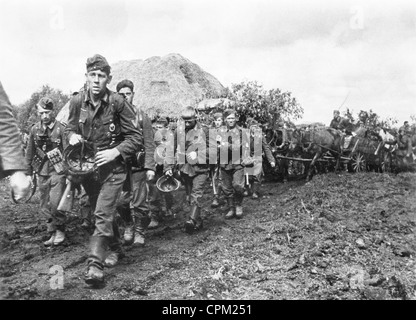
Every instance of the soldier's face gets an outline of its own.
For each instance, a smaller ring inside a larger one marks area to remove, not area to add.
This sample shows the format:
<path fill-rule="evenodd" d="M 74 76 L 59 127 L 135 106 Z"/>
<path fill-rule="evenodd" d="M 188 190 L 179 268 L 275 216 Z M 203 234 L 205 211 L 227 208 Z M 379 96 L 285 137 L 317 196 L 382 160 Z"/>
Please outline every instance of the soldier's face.
<path fill-rule="evenodd" d="M 126 87 L 120 89 L 119 94 L 121 94 L 125 99 L 126 100 L 127 100 L 131 105 L 133 101 L 134 93 L 130 88 Z"/>
<path fill-rule="evenodd" d="M 231 128 L 235 127 L 236 123 L 236 119 L 235 114 L 230 114 L 226 119 L 226 124 Z"/>
<path fill-rule="evenodd" d="M 86 74 L 86 81 L 89 89 L 92 94 L 97 97 L 103 95 L 105 91 L 107 86 L 111 81 L 111 76 L 100 70 L 92 70 Z"/>
<path fill-rule="evenodd" d="M 190 118 L 192 119 L 184 119 L 185 127 L 186 129 L 190 129 L 194 128 L 196 124 L 196 119 L 194 118 Z"/>
<path fill-rule="evenodd" d="M 53 111 L 49 110 L 42 109 L 38 107 L 38 113 L 42 122 L 46 125 L 49 125 L 52 121 L 52 112 Z"/>
<path fill-rule="evenodd" d="M 217 128 L 222 127 L 220 126 L 224 123 L 223 122 L 222 118 L 218 118 L 214 120 L 215 127 Z"/>

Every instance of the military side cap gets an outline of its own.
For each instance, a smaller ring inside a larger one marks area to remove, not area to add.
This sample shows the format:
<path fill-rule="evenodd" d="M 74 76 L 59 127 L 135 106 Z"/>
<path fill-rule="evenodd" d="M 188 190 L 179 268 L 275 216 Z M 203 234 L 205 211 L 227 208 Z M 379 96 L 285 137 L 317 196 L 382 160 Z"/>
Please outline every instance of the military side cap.
<path fill-rule="evenodd" d="M 168 122 L 166 117 L 161 117 L 157 119 L 156 122 L 159 123 L 167 124 Z"/>
<path fill-rule="evenodd" d="M 110 74 L 110 70 L 111 70 L 110 66 L 107 61 L 104 57 L 98 54 L 96 54 L 92 57 L 88 58 L 86 64 L 87 72 L 98 70 L 102 71 L 108 74 Z"/>
<path fill-rule="evenodd" d="M 127 79 L 126 79 L 119 82 L 116 87 L 116 91 L 118 92 L 122 89 L 126 87 L 130 88 L 130 89 L 133 93 L 134 89 L 134 85 L 133 82 Z"/>
<path fill-rule="evenodd" d="M 224 113 L 224 118 L 226 118 L 232 114 L 234 114 L 235 116 L 236 112 L 234 109 L 226 109 Z"/>
<path fill-rule="evenodd" d="M 53 108 L 53 102 L 50 98 L 46 97 L 42 97 L 37 104 L 37 107 L 39 107 L 45 110 L 52 110 Z"/>
<path fill-rule="evenodd" d="M 214 119 L 223 118 L 223 114 L 219 112 L 215 113 L 214 114 Z"/>

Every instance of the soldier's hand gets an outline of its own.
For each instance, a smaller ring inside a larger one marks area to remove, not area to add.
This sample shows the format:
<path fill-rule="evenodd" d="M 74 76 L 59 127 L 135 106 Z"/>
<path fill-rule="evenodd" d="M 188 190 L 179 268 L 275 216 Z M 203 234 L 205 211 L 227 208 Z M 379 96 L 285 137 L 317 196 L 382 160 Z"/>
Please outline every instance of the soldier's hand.
<path fill-rule="evenodd" d="M 165 174 L 167 176 L 172 176 L 173 174 L 172 170 L 170 169 L 166 171 Z"/>
<path fill-rule="evenodd" d="M 82 136 L 78 134 L 72 134 L 69 140 L 69 144 L 71 145 L 75 145 L 82 142 Z"/>
<path fill-rule="evenodd" d="M 275 162 L 271 162 L 270 164 L 273 169 L 275 166 Z"/>
<path fill-rule="evenodd" d="M 97 152 L 95 159 L 95 164 L 99 167 L 108 163 L 112 161 L 118 156 L 120 155 L 120 152 L 116 149 L 118 148 L 111 148 L 113 149 L 108 149 L 100 151 Z"/>
<path fill-rule="evenodd" d="M 15 173 L 11 175 L 10 180 L 10 186 L 12 189 L 14 194 L 17 201 L 25 197 L 29 194 L 31 187 L 31 180 L 30 176 L 25 175 L 24 172 L 20 171 L 16 171 Z"/>
<path fill-rule="evenodd" d="M 148 181 L 150 181 L 154 179 L 155 175 L 155 171 L 151 170 L 147 170 L 146 175 L 147 182 Z"/>

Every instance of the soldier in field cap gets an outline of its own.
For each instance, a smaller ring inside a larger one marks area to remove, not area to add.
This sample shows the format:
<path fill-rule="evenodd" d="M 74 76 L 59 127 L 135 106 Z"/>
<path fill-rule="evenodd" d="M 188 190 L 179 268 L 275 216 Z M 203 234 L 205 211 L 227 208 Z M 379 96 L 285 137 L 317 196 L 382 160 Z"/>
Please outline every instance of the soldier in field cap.
<path fill-rule="evenodd" d="M 60 122 L 55 120 L 53 114 L 54 102 L 48 97 L 42 97 L 36 105 L 40 121 L 33 126 L 30 130 L 26 155 L 27 164 L 29 168 L 29 174 L 33 174 L 33 170 L 38 175 L 40 196 L 40 203 L 41 211 L 47 218 L 47 230 L 50 234 L 50 239 L 43 243 L 46 246 L 58 245 L 64 242 L 65 238 L 65 225 L 66 215 L 64 211 L 58 210 L 58 206 L 64 192 L 66 184 L 66 178 L 63 165 L 63 154 L 64 128 Z"/>
<path fill-rule="evenodd" d="M 95 229 L 90 241 L 90 250 L 87 263 L 88 268 L 85 277 L 86 283 L 94 286 L 103 284 L 104 280 L 103 268 L 105 259 L 109 253 L 105 251 L 108 245 L 111 254 L 117 252 L 117 259 L 123 254 L 118 233 L 118 227 L 115 221 L 116 202 L 121 192 L 126 176 L 126 167 L 142 146 L 142 134 L 132 121 L 137 117 L 132 106 L 119 94 L 111 91 L 106 87 L 111 81 L 112 77 L 110 73 L 111 69 L 107 61 L 103 56 L 97 54 L 86 60 L 86 77 L 87 89 L 72 97 L 70 101 L 68 124 L 65 130 L 66 136 L 70 146 L 80 144 L 91 147 L 94 151 L 95 169 L 92 173 L 82 176 L 81 183 L 87 193 L 95 218 Z"/>

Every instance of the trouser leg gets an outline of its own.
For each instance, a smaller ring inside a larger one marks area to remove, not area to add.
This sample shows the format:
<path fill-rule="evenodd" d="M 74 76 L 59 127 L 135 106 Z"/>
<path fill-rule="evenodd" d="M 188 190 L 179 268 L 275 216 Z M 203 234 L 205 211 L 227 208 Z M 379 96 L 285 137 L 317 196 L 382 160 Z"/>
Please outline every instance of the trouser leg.
<path fill-rule="evenodd" d="M 134 185 L 134 189 L 132 193 L 132 200 L 130 204 L 134 221 L 134 245 L 144 245 L 144 240 L 145 232 L 150 222 L 150 211 L 148 203 L 146 202 L 148 194 L 146 183 L 146 171 L 141 171 L 133 173 Z"/>
<path fill-rule="evenodd" d="M 64 211 L 58 210 L 59 203 L 62 197 L 66 187 L 66 177 L 63 175 L 52 175 L 50 178 L 50 218 L 53 224 L 57 230 L 64 231 L 66 218 L 66 214 Z"/>
<path fill-rule="evenodd" d="M 232 174 L 232 185 L 234 192 L 234 198 L 236 206 L 242 204 L 244 196 L 245 179 L 244 174 L 244 169 L 237 169 L 239 170 L 234 170 Z"/>
<path fill-rule="evenodd" d="M 50 176 L 38 176 L 39 193 L 40 197 L 40 210 L 41 214 L 46 218 L 47 233 L 52 233 L 56 231 L 56 227 L 54 224 L 50 214 L 50 207 L 49 203 L 50 199 Z"/>

